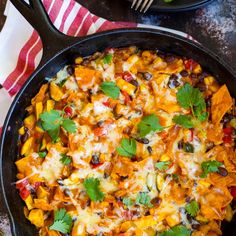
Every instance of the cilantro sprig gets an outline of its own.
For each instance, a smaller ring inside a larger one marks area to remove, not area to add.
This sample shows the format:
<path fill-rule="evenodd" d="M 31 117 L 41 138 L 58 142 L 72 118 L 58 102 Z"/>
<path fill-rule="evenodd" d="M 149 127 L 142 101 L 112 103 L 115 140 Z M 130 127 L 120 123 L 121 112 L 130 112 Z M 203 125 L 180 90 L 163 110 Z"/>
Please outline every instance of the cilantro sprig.
<path fill-rule="evenodd" d="M 137 149 L 136 141 L 133 139 L 123 138 L 121 141 L 121 146 L 116 149 L 117 153 L 121 156 L 129 157 L 131 158 L 136 155 L 136 147 Z"/>
<path fill-rule="evenodd" d="M 119 97 L 120 91 L 119 87 L 113 82 L 105 81 L 107 82 L 103 82 L 100 86 L 100 88 L 103 92 L 103 93 L 109 97 L 114 98 L 112 99 L 117 99 Z"/>
<path fill-rule="evenodd" d="M 159 162 L 155 164 L 155 167 L 159 170 L 167 170 L 171 163 L 170 161 L 161 161 L 163 162 Z"/>
<path fill-rule="evenodd" d="M 192 201 L 185 206 L 185 208 L 186 212 L 192 216 L 193 217 L 195 217 L 197 214 L 199 210 L 199 204 L 194 200 Z"/>
<path fill-rule="evenodd" d="M 157 235 L 162 236 L 189 236 L 191 235 L 191 231 L 186 228 L 185 226 L 179 225 L 180 226 L 175 226 L 172 228 Z"/>
<path fill-rule="evenodd" d="M 137 195 L 136 199 L 136 203 L 139 204 L 146 206 L 150 208 L 153 207 L 153 206 L 150 201 L 151 199 L 149 195 L 145 192 L 141 192 Z"/>
<path fill-rule="evenodd" d="M 65 165 L 69 165 L 72 161 L 71 157 L 70 157 L 65 154 L 60 154 L 61 156 L 61 160 L 60 158 L 61 163 Z"/>
<path fill-rule="evenodd" d="M 96 202 L 98 201 L 102 201 L 104 198 L 105 197 L 103 192 L 100 190 L 99 185 L 100 187 L 100 182 L 98 178 L 95 178 L 91 177 L 86 179 L 85 180 L 83 184 L 84 188 L 85 188 L 86 192 L 91 200 Z"/>
<path fill-rule="evenodd" d="M 203 178 L 207 177 L 208 174 L 211 173 L 217 172 L 219 169 L 217 168 L 221 166 L 224 165 L 220 162 L 213 160 L 209 160 L 211 161 L 206 161 L 201 163 L 201 167 L 203 171 L 203 172 L 200 177 Z"/>
<path fill-rule="evenodd" d="M 53 142 L 56 142 L 59 136 L 60 131 L 60 127 L 63 127 L 66 131 L 70 133 L 74 133 L 76 130 L 76 125 L 74 121 L 68 118 L 65 118 L 61 115 L 63 115 L 63 112 L 56 110 L 52 110 L 48 112 L 45 112 L 40 115 L 41 123 L 43 130 L 47 131 Z"/>
<path fill-rule="evenodd" d="M 54 212 L 54 220 L 53 224 L 48 228 L 51 230 L 53 230 L 58 231 L 64 234 L 70 233 L 71 229 L 72 229 L 73 223 L 71 216 L 68 214 L 64 208 L 62 208 Z"/>
<path fill-rule="evenodd" d="M 200 90 L 197 88 L 192 87 L 190 84 L 187 83 L 177 91 L 177 100 L 181 107 L 185 109 L 190 109 L 191 113 L 191 115 L 178 115 L 174 116 L 173 121 L 175 123 L 186 128 L 192 128 L 198 126 L 199 123 L 204 121 L 207 120 L 208 116 L 208 112 L 206 112 L 206 104 L 202 94 Z"/>
<path fill-rule="evenodd" d="M 141 137 L 145 137 L 148 134 L 153 131 L 153 132 L 158 131 L 162 131 L 164 128 L 160 125 L 159 120 L 159 119 L 155 114 L 151 114 L 144 117 L 142 119 L 138 125 L 137 127 L 138 127 L 139 136 Z"/>

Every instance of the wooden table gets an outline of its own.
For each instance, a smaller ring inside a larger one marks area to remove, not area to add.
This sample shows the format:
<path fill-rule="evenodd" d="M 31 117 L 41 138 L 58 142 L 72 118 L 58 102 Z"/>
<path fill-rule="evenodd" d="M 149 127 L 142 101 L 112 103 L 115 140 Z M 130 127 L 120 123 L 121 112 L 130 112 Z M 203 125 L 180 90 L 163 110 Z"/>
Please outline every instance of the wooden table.
<path fill-rule="evenodd" d="M 150 11 L 146 14 L 138 13 L 130 9 L 130 4 L 124 0 L 76 0 L 89 9 L 93 13 L 113 21 L 130 21 L 167 27 L 186 32 L 194 37 L 198 41 L 211 50 L 225 61 L 236 71 L 236 62 L 235 64 L 236 56 L 236 0 L 216 0 L 211 4 L 200 9 L 188 12 L 184 12 L 168 14 L 167 13 L 163 14 Z M 6 232 L 6 235 L 10 235 L 7 221 L 1 222 L 4 218 L 6 210 L 3 206 L 1 196 L 0 197 L 0 218 L 0 227 Z M 2 27 L 5 20 L 3 13 L 5 6 L 6 0 L 0 0 L 0 30 Z"/>

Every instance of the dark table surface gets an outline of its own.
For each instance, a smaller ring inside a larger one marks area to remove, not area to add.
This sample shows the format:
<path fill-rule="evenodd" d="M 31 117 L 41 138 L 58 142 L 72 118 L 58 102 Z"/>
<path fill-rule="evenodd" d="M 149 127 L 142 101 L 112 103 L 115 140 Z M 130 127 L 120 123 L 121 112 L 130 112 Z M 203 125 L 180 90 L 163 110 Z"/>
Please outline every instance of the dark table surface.
<path fill-rule="evenodd" d="M 212 3 L 201 8 L 200 9 L 187 12 L 171 13 L 161 13 L 149 11 L 145 14 L 142 14 L 130 9 L 130 3 L 123 0 L 76 0 L 95 14 L 113 21 L 129 21 L 160 26 L 167 27 L 182 31 L 187 33 L 194 37 L 198 41 L 218 55 L 225 61 L 236 71 L 236 0 L 216 0 Z M 0 197 L 0 226 L 6 235 L 10 235 L 9 230 L 8 221 L 5 214 L 6 211 L 3 206 L 1 196 Z M 5 6 L 6 0 L 0 0 L 0 29 L 2 28 L 5 20 L 3 13 Z"/>

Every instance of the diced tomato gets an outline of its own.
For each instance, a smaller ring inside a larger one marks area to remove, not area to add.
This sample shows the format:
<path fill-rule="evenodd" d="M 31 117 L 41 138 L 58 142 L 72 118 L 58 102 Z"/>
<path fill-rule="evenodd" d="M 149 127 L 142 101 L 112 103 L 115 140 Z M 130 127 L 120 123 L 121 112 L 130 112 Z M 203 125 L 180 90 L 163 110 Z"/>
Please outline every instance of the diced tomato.
<path fill-rule="evenodd" d="M 39 187 L 40 186 L 42 185 L 42 182 L 35 182 L 33 186 L 33 187 L 36 191 Z"/>
<path fill-rule="evenodd" d="M 228 144 L 232 143 L 233 139 L 232 141 L 232 135 L 231 137 L 232 133 L 232 130 L 234 130 L 230 127 L 227 127 L 223 129 L 224 137 L 223 138 L 223 142 L 227 144 Z"/>
<path fill-rule="evenodd" d="M 19 195 L 20 193 L 20 197 L 24 200 L 30 195 L 30 192 L 26 187 L 21 189 Z"/>
<path fill-rule="evenodd" d="M 127 92 L 122 90 L 123 91 L 121 91 L 125 98 L 124 102 L 125 100 L 125 104 L 129 103 L 131 100 L 131 99 L 128 93 Z"/>
<path fill-rule="evenodd" d="M 109 107 L 110 107 L 110 103 L 108 99 L 107 101 L 102 103 L 104 106 Z"/>
<path fill-rule="evenodd" d="M 198 63 L 193 60 L 194 59 L 190 59 L 185 61 L 184 62 L 185 68 L 186 70 L 190 70 L 191 71 L 195 69 L 198 64 Z"/>
<path fill-rule="evenodd" d="M 101 137 L 102 136 L 107 135 L 108 132 L 106 128 L 102 127 L 98 127 L 93 130 L 95 136 Z"/>
<path fill-rule="evenodd" d="M 64 109 L 65 114 L 69 117 L 71 117 L 73 115 L 73 111 L 72 107 L 68 106 L 67 105 Z"/>
<path fill-rule="evenodd" d="M 234 187 L 231 187 L 231 193 L 232 197 L 236 200 L 236 186 L 232 186 Z"/>
<path fill-rule="evenodd" d="M 125 81 L 129 82 L 134 79 L 133 78 L 132 74 L 126 71 L 127 72 L 124 72 L 122 76 Z"/>
<path fill-rule="evenodd" d="M 102 165 L 103 165 L 103 163 L 99 163 L 97 164 L 90 164 L 93 169 L 94 169 Z"/>
<path fill-rule="evenodd" d="M 194 129 L 192 127 L 190 130 L 191 135 L 190 136 L 190 142 L 192 142 L 194 137 Z"/>
<path fill-rule="evenodd" d="M 123 211 L 122 214 L 123 218 L 127 220 L 131 220 L 133 216 L 133 213 L 131 211 L 127 210 Z"/>
<path fill-rule="evenodd" d="M 25 180 L 21 180 L 16 183 L 16 188 L 20 190 L 24 188 L 29 184 L 28 179 L 23 179 Z"/>

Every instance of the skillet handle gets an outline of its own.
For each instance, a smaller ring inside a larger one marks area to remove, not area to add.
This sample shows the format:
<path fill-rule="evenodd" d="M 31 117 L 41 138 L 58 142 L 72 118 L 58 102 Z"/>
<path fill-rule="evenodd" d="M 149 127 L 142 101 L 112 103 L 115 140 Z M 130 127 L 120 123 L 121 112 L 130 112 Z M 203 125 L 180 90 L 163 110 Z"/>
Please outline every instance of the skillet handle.
<path fill-rule="evenodd" d="M 29 5 L 23 0 L 10 0 L 12 3 L 24 17 L 32 26 L 38 33 L 42 41 L 43 45 L 43 55 L 39 65 L 42 65 L 60 51 L 65 48 L 66 48 L 79 41 L 79 38 L 68 36 L 64 34 L 57 30 L 55 26 L 52 24 L 50 19 L 41 1 L 42 0 L 29 0 Z"/>

